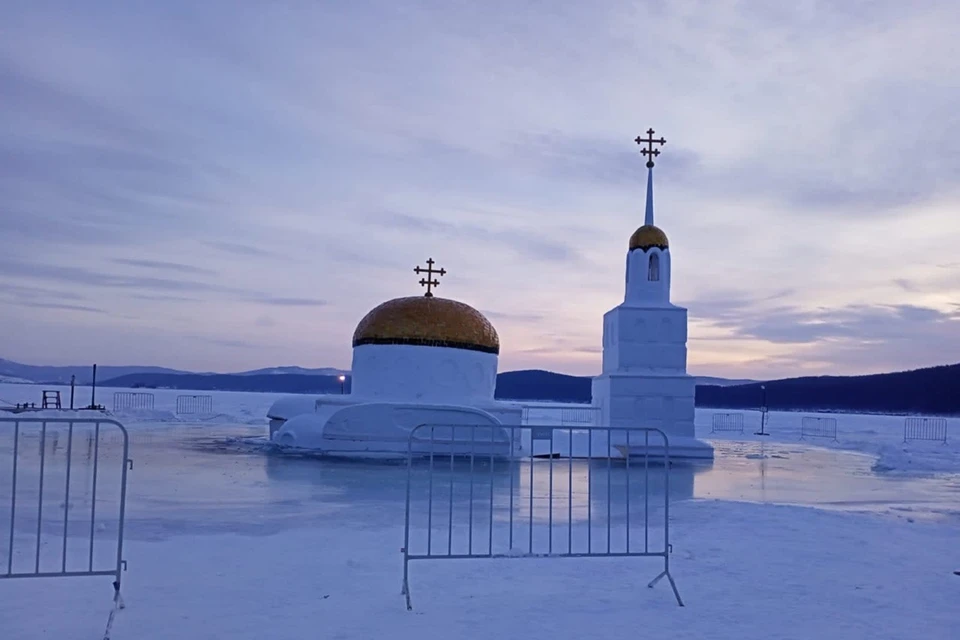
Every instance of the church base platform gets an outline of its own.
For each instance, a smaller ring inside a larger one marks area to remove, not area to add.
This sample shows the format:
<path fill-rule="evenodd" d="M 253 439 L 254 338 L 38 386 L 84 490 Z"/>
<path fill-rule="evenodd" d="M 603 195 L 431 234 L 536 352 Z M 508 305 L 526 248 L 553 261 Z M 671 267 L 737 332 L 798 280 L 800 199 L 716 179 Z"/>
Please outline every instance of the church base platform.
<path fill-rule="evenodd" d="M 670 462 L 687 461 L 712 461 L 714 457 L 714 449 L 710 444 L 692 437 L 671 437 L 668 445 L 669 453 Z M 631 444 L 628 449 L 627 444 L 615 444 L 611 447 L 617 450 L 622 457 L 648 457 L 652 460 L 656 458 L 664 458 L 665 453 L 663 444 L 651 442 L 649 446 L 642 444 L 637 445 Z"/>
<path fill-rule="evenodd" d="M 305 413 L 285 421 L 271 436 L 271 441 L 284 448 L 308 450 L 320 455 L 361 459 L 383 459 L 431 456 L 453 456 L 510 457 L 513 449 L 511 434 L 492 413 L 469 406 L 408 403 L 373 402 L 326 408 L 326 412 Z M 510 407 L 497 407 L 503 411 L 513 411 Z"/>
<path fill-rule="evenodd" d="M 531 439 L 532 430 L 525 427 L 520 429 L 520 448 L 521 456 L 543 457 L 547 456 L 603 459 L 608 457 L 622 458 L 627 455 L 628 449 L 625 442 L 610 442 L 611 433 L 617 434 L 616 440 L 621 440 L 624 432 L 620 430 L 609 431 L 603 428 L 578 428 L 553 427 L 553 439 Z M 692 437 L 668 436 L 669 459 L 673 462 L 688 460 L 713 460 L 714 455 L 713 447 L 707 443 Z M 649 437 L 645 437 L 642 431 L 632 432 L 632 440 L 629 447 L 629 454 L 631 458 L 648 456 L 651 462 L 656 463 L 658 458 L 662 460 L 665 454 L 662 439 L 651 432 Z M 550 429 L 539 426 L 539 430 Z"/>

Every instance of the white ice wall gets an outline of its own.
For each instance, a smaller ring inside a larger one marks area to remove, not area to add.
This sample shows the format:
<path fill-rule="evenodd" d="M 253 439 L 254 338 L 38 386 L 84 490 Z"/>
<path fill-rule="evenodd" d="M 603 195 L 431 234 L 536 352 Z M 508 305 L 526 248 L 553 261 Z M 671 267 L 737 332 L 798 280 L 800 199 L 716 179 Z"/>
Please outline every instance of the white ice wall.
<path fill-rule="evenodd" d="M 602 372 L 607 373 L 615 372 L 652 373 L 681 373 L 686 372 L 687 310 L 673 305 L 662 307 L 634 307 L 623 304 L 604 314 Z"/>
<path fill-rule="evenodd" d="M 656 247 L 645 250 L 635 249 L 628 252 L 626 262 L 625 304 L 649 306 L 656 305 L 669 305 L 670 301 L 671 258 L 669 250 L 662 250 Z M 659 278 L 655 280 L 649 280 L 649 272 L 650 258 L 653 254 L 659 257 Z"/>
<path fill-rule="evenodd" d="M 395 345 L 360 345 L 353 350 L 351 395 L 366 400 L 389 400 L 415 402 L 463 403 L 494 399 L 498 359 L 496 354 L 461 349 L 427 346 Z"/>
<path fill-rule="evenodd" d="M 643 376 L 613 373 L 601 375 L 594 379 L 592 388 L 594 403 L 601 407 L 602 424 L 617 427 L 635 426 L 661 429 L 671 437 L 694 437 L 695 396 L 695 379 L 684 374 L 664 376 Z"/>

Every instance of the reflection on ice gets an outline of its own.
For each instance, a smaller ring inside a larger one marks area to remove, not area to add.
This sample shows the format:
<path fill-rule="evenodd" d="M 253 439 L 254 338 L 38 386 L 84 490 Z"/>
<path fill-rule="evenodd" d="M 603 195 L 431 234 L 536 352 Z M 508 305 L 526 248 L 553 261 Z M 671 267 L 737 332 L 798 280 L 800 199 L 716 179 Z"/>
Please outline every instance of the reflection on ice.
<path fill-rule="evenodd" d="M 872 511 L 911 510 L 916 514 L 960 511 L 960 480 L 956 478 L 894 478 L 872 471 L 872 457 L 799 444 L 717 442 L 714 463 L 672 467 L 666 476 L 653 464 L 646 475 L 641 464 L 627 472 L 624 460 L 523 459 L 510 464 L 476 459 L 472 502 L 468 460 L 456 460 L 451 472 L 448 459 L 438 458 L 432 506 L 428 491 L 428 462 L 422 461 L 413 468 L 412 505 L 418 527 L 429 517 L 438 525 L 449 519 L 449 502 L 453 496 L 455 524 L 469 521 L 471 503 L 475 522 L 482 526 L 492 517 L 507 537 L 512 513 L 515 538 L 530 534 L 522 528 L 530 521 L 546 527 L 553 518 L 555 544 L 566 545 L 568 522 L 581 527 L 588 519 L 600 529 L 609 521 L 624 529 L 628 512 L 632 528 L 643 523 L 645 496 L 649 492 L 649 519 L 660 517 L 667 477 L 671 502 L 693 498 L 775 502 Z M 136 464 L 129 477 L 126 535 L 135 538 L 160 538 L 181 533 L 226 532 L 268 534 L 288 528 L 333 520 L 365 527 L 403 527 L 407 470 L 404 462 L 360 462 L 278 452 L 265 441 L 257 427 L 203 426 L 133 432 L 130 453 Z M 78 440 L 72 474 L 70 537 L 81 537 L 90 524 L 71 515 L 89 501 L 92 470 L 85 461 L 84 441 Z M 19 470 L 18 493 L 30 509 L 18 506 L 17 531 L 35 531 L 38 468 L 24 463 Z M 9 525 L 9 443 L 0 442 L 0 532 Z M 62 444 L 52 435 L 47 444 L 50 464 L 45 468 L 45 493 L 64 480 Z M 51 492 L 45 500 L 42 519 L 43 531 L 62 532 L 64 508 Z M 106 480 L 98 489 L 98 512 L 110 528 L 111 482 Z M 100 443 L 119 460 L 115 442 Z M 24 460 L 37 454 L 37 444 L 23 451 Z M 631 540 L 643 540 L 639 529 L 632 529 Z M 5 541 L 0 540 L 0 558 L 6 553 Z M 535 540 L 535 545 L 550 545 L 547 538 Z M 551 473 L 555 492 L 550 500 Z"/>
<path fill-rule="evenodd" d="M 832 509 L 880 511 L 912 511 L 920 515 L 960 514 L 960 475 L 942 475 L 938 477 L 906 477 L 889 475 L 875 471 L 875 458 L 866 454 L 819 448 L 803 444 L 721 441 L 715 441 L 717 464 L 697 477 L 695 497 L 817 506 Z"/>
<path fill-rule="evenodd" d="M 468 554 L 487 553 L 559 554 L 595 552 L 630 553 L 663 549 L 666 502 L 691 498 L 696 467 L 628 464 L 623 460 L 530 459 L 507 461 L 445 459 L 418 462 L 410 470 L 410 523 L 416 532 L 409 544 L 412 554 Z"/>

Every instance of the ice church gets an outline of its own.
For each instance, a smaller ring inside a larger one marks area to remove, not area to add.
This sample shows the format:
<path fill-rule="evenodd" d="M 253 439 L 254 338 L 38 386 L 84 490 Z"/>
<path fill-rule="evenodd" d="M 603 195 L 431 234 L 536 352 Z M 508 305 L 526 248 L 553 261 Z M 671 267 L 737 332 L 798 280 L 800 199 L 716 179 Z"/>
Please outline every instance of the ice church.
<path fill-rule="evenodd" d="M 447 271 L 434 269 L 434 260 L 428 259 L 426 269 L 417 267 L 414 272 L 427 274 L 420 283 L 427 288 L 425 295 L 392 299 L 373 308 L 359 323 L 353 335 L 352 387 L 351 394 L 279 399 L 269 411 L 272 440 L 282 445 L 314 449 L 330 454 L 380 456 L 406 454 L 411 430 L 420 424 L 445 425 L 487 425 L 492 428 L 479 439 L 499 454 L 509 455 L 513 449 L 509 431 L 500 425 L 520 425 L 522 405 L 494 400 L 500 342 L 496 329 L 482 313 L 463 302 L 434 296 L 432 290 Z M 434 444 L 434 450 L 441 453 L 440 445 Z"/>
<path fill-rule="evenodd" d="M 446 271 L 429 259 L 426 268 L 414 268 L 427 292 L 422 296 L 396 298 L 376 306 L 359 322 L 353 336 L 352 391 L 347 395 L 296 396 L 279 399 L 269 410 L 271 440 L 285 446 L 310 449 L 333 455 L 372 457 L 406 454 L 411 431 L 419 425 L 482 425 L 485 430 L 483 437 L 474 436 L 497 455 L 530 455 L 530 440 L 510 436 L 518 431 L 503 427 L 522 425 L 523 404 L 494 399 L 500 343 L 496 329 L 482 313 L 461 301 L 437 297 L 432 292 Z M 671 459 L 712 459 L 713 447 L 694 437 L 694 379 L 686 373 L 687 310 L 670 302 L 671 258 L 667 235 L 653 223 L 653 162 L 665 140 L 653 138 L 653 129 L 636 139 L 647 159 L 647 185 L 644 223 L 630 237 L 627 251 L 624 301 L 603 316 L 602 372 L 592 382 L 592 407 L 599 409 L 601 426 L 659 428 L 669 436 Z M 628 442 L 603 434 L 604 441 L 590 447 L 591 455 L 599 457 L 634 455 L 660 447 L 658 443 Z M 451 430 L 446 451 L 431 442 L 431 450 L 441 453 L 457 451 L 457 430 Z M 570 452 L 568 445 L 561 455 L 586 455 L 587 447 Z M 413 447 L 426 452 L 426 444 L 415 440 Z"/>

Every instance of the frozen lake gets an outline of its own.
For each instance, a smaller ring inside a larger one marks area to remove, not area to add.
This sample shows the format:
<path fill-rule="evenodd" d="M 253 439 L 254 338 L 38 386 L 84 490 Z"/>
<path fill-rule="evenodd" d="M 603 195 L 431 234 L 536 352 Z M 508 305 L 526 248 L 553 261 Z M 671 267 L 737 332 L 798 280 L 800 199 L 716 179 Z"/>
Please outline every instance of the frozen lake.
<path fill-rule="evenodd" d="M 334 510 L 362 510 L 364 520 L 375 514 L 392 521 L 402 516 L 406 470 L 402 464 L 368 464 L 277 452 L 248 444 L 262 435 L 262 430 L 245 427 L 198 427 L 134 433 L 133 455 L 139 460 L 136 474 L 131 476 L 132 500 L 141 500 L 148 511 L 175 505 L 177 495 L 186 503 L 209 503 L 225 522 L 248 521 L 252 508 L 269 503 L 269 520 L 279 523 L 294 513 L 298 519 L 323 518 Z M 671 470 L 671 501 L 698 498 L 803 505 L 835 509 L 882 512 L 907 509 L 930 515 L 953 511 L 960 514 L 960 474 L 943 474 L 931 477 L 913 477 L 873 471 L 874 457 L 866 454 L 823 448 L 803 443 L 794 444 L 717 440 L 715 462 L 677 467 Z M 606 464 L 600 460 L 592 462 L 595 483 L 605 483 Z M 553 461 L 557 482 L 565 482 L 568 460 Z M 632 469 L 633 483 L 643 485 L 642 469 Z M 580 470 L 589 463 L 579 460 L 573 463 Z M 517 472 L 522 479 L 526 463 Z M 615 473 L 623 476 L 624 470 L 618 466 Z M 467 482 L 468 474 L 464 472 L 460 482 Z"/>
<path fill-rule="evenodd" d="M 698 433 L 716 447 L 715 462 L 670 469 L 672 569 L 688 607 L 680 610 L 664 584 L 651 591 L 643 587 L 658 571 L 656 560 L 621 559 L 424 562 L 413 567 L 414 613 L 406 612 L 399 594 L 406 474 L 403 463 L 360 463 L 278 452 L 264 442 L 265 426 L 226 421 L 204 423 L 128 421 L 133 468 L 129 476 L 124 557 L 131 562 L 123 584 L 129 606 L 116 618 L 115 639 L 161 640 L 168 637 L 256 639 L 267 635 L 283 640 L 315 635 L 343 638 L 381 637 L 420 640 L 443 629 L 458 637 L 577 637 L 599 624 L 620 636 L 642 627 L 660 636 L 681 626 L 694 638 L 715 638 L 718 623 L 731 627 L 731 637 L 804 639 L 812 637 L 947 638 L 955 627 L 960 499 L 956 444 L 898 443 L 902 418 L 842 415 L 841 441 L 797 441 L 796 415 L 773 415 L 774 442 L 749 433 L 712 439 L 708 433 L 710 412 L 698 412 Z M 513 513 L 521 536 L 531 516 L 537 523 L 536 547 L 551 543 L 563 553 L 568 519 L 574 523 L 573 544 L 583 544 L 585 518 L 613 523 L 615 547 L 632 526 L 634 544 L 643 544 L 644 489 L 650 487 L 652 542 L 656 547 L 662 518 L 663 476 L 634 467 L 628 483 L 624 465 L 611 465 L 612 500 L 608 496 L 606 461 L 543 459 L 490 469 L 481 463 L 472 488 L 464 464 L 438 470 L 440 494 L 433 504 L 434 525 L 445 523 L 447 498 L 453 495 L 459 549 L 472 490 L 479 551 L 484 552 L 483 526 L 491 516 L 501 523 Z M 37 523 L 39 442 L 35 432 L 20 442 L 14 567 L 31 569 L 37 528 L 42 530 L 41 567 L 59 571 L 65 515 L 69 514 L 69 563 L 86 563 L 94 445 L 86 433 L 78 433 L 73 446 L 69 501 L 64 499 L 66 450 L 62 424 L 50 430 L 46 443 L 42 521 Z M 0 626 L 17 638 L 90 638 L 102 632 L 111 592 L 108 578 L 0 581 Z M 113 565 L 120 438 L 101 434 L 95 560 L 99 568 Z M 0 532 L 10 521 L 10 439 L 0 439 Z M 415 544 L 424 542 L 424 466 L 418 465 L 412 505 L 419 519 Z M 572 500 L 544 500 L 550 468 L 559 493 L 572 486 Z M 544 537 L 549 517 L 560 535 Z M 534 504 L 517 499 L 533 486 Z M 630 521 L 623 509 L 625 491 L 630 491 Z M 6 559 L 7 540 L 0 540 L 0 558 Z"/>
<path fill-rule="evenodd" d="M 272 534 L 290 527 L 318 525 L 335 518 L 339 523 L 369 527 L 402 526 L 407 469 L 402 463 L 363 463 L 276 451 L 264 441 L 262 426 L 210 424 L 143 427 L 130 431 L 130 455 L 134 461 L 127 497 L 127 537 L 149 540 L 194 533 Z M 960 473 L 914 476 L 875 471 L 875 456 L 799 443 L 715 440 L 716 461 L 676 467 L 670 470 L 670 502 L 700 499 L 784 504 L 935 519 L 960 516 Z M 559 495 L 569 482 L 575 493 L 569 516 L 576 521 L 585 518 L 586 502 L 593 505 L 592 517 L 604 513 L 608 470 L 615 487 L 630 485 L 632 513 L 642 511 L 645 485 L 655 507 L 662 505 L 662 471 L 657 469 L 645 476 L 641 465 L 632 467 L 628 484 L 622 462 L 609 469 L 604 461 L 535 460 L 537 499 L 546 499 L 545 481 L 552 472 Z M 487 473 L 485 465 L 474 477 L 477 493 L 496 495 L 498 512 L 512 508 L 518 520 L 529 515 L 519 496 L 526 495 L 531 462 L 525 461 Z M 52 427 L 47 439 L 45 527 L 54 528 L 63 517 L 64 426 Z M 35 527 L 38 489 L 37 464 L 22 462 L 18 471 L 18 531 Z M 73 455 L 71 506 L 79 513 L 89 497 L 92 473 L 89 440 L 78 434 Z M 115 501 L 115 477 L 109 476 L 120 456 L 119 438 L 101 435 L 99 502 Z M 10 441 L 1 441 L 0 504 L 10 504 Z M 452 475 L 441 476 L 458 494 L 458 510 L 465 501 L 470 475 L 462 462 Z M 37 439 L 21 440 L 21 454 L 38 451 Z M 7 529 L 9 510 L 1 509 L 0 530 Z M 558 518 L 567 516 L 567 504 L 554 504 Z M 427 469 L 421 465 L 415 472 L 421 485 Z M 102 522 L 110 521 L 110 508 L 101 508 Z M 415 491 L 414 503 L 427 500 Z M 612 499 L 622 509 L 623 496 Z M 77 523 L 76 534 L 85 533 Z"/>

